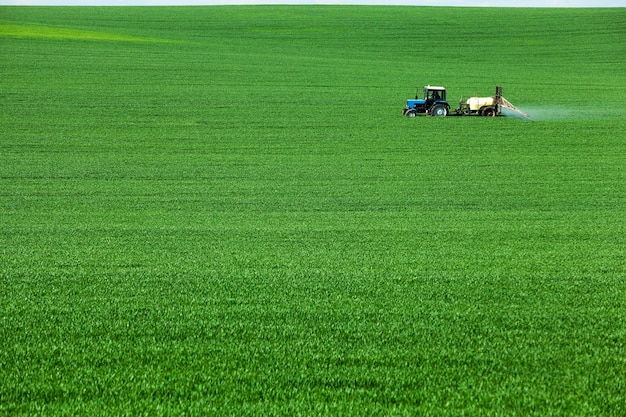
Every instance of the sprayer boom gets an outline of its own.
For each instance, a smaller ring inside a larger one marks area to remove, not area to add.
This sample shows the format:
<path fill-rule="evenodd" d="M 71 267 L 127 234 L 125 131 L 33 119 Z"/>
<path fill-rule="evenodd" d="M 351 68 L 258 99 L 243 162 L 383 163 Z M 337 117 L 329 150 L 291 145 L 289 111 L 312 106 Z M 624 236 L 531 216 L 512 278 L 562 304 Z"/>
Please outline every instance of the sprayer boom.
<path fill-rule="evenodd" d="M 500 96 L 500 101 L 499 103 L 501 107 L 515 112 L 521 115 L 526 118 L 529 118 L 529 116 L 511 103 L 506 99 L 505 98 Z"/>

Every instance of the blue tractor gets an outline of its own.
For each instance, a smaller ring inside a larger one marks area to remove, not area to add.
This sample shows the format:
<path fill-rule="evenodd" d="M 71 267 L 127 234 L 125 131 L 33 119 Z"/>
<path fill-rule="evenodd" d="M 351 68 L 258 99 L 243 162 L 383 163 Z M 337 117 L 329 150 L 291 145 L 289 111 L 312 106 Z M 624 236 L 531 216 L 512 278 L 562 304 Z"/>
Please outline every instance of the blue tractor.
<path fill-rule="evenodd" d="M 448 115 L 450 107 L 446 99 L 446 89 L 443 87 L 429 85 L 424 87 L 424 98 L 422 99 L 418 98 L 418 94 L 416 94 L 415 99 L 411 99 L 407 100 L 407 107 L 403 109 L 403 115 L 409 117 L 414 117 L 420 114 L 426 114 L 432 116 L 444 117 Z"/>

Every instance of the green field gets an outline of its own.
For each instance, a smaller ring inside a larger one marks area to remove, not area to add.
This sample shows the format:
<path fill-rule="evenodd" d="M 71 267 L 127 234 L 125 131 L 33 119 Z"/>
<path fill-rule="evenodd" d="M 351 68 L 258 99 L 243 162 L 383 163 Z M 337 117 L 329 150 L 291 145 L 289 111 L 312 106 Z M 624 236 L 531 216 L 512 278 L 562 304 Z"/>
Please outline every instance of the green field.
<path fill-rule="evenodd" d="M 626 9 L 499 9 L 337 6 L 227 6 L 164 8 L 68 8 L 0 7 L 0 416 L 30 415 L 409 416 L 622 416 L 626 414 L 626 57 Z M 446 85 L 451 103 L 463 95 L 492 95 L 496 84 L 503 85 L 505 97 L 532 116 L 532 122 L 511 118 L 402 118 L 404 102 L 423 84 Z"/>

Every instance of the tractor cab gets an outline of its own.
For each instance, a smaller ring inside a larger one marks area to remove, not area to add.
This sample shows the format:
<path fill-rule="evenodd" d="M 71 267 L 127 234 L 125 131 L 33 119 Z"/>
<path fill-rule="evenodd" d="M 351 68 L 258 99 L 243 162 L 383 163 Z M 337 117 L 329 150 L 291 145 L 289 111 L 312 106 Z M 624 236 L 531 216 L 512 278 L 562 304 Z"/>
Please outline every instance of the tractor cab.
<path fill-rule="evenodd" d="M 450 107 L 446 100 L 446 91 L 445 87 L 433 86 L 428 85 L 424 87 L 424 98 L 420 99 L 416 93 L 415 99 L 411 99 L 407 100 L 407 107 L 402 111 L 405 116 L 413 117 L 419 113 L 426 113 L 435 116 L 446 116 Z"/>
<path fill-rule="evenodd" d="M 444 87 L 440 87 L 426 86 L 424 89 L 424 95 L 426 103 L 434 103 L 440 101 L 446 102 L 446 91 Z"/>

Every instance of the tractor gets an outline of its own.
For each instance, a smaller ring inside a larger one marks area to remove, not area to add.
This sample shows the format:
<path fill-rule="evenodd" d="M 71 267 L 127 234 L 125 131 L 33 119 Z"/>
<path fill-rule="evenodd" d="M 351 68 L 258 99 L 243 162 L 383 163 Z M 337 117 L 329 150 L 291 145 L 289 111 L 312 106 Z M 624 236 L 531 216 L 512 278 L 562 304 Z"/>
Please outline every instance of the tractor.
<path fill-rule="evenodd" d="M 424 87 L 424 99 L 419 99 L 417 91 L 415 98 L 407 100 L 407 107 L 403 109 L 403 115 L 409 117 L 414 117 L 418 114 L 427 114 L 433 116 L 443 117 L 449 114 L 450 106 L 446 100 L 446 89 L 443 87 L 429 85 Z"/>

